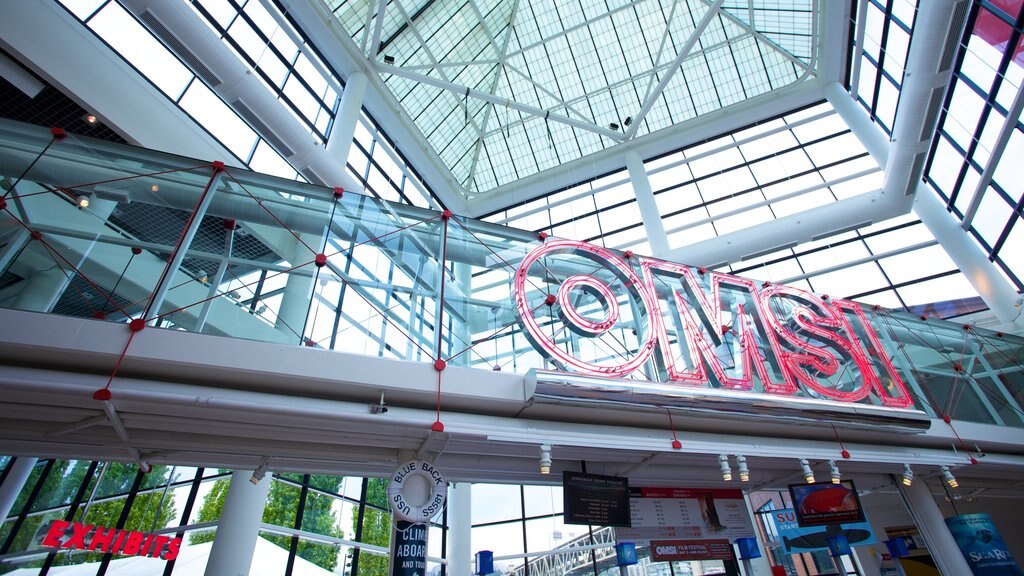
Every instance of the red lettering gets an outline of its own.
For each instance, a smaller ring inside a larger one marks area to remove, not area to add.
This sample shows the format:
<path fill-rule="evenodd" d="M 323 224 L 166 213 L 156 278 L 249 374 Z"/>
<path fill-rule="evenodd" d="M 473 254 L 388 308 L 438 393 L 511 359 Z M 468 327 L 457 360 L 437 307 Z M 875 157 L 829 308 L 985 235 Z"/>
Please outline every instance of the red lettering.
<path fill-rule="evenodd" d="M 123 543 L 124 539 L 127 534 L 127 531 L 122 531 L 118 533 L 117 537 L 108 551 L 114 553 L 118 553 Z"/>
<path fill-rule="evenodd" d="M 62 548 L 81 549 L 86 549 L 85 538 L 93 529 L 95 527 L 91 525 L 85 525 L 75 522 L 73 525 L 73 535 L 65 541 L 61 546 Z"/>
<path fill-rule="evenodd" d="M 137 555 L 145 538 L 145 535 L 141 533 L 132 531 L 128 533 L 128 535 L 121 550 L 121 554 L 128 555 Z"/>
<path fill-rule="evenodd" d="M 42 546 L 50 546 L 57 547 L 61 545 L 61 538 L 65 535 L 65 531 L 71 524 L 70 522 L 62 520 L 53 520 L 51 525 L 47 533 L 42 541 Z"/>
<path fill-rule="evenodd" d="M 168 543 L 166 550 L 161 557 L 164 560 L 172 560 L 176 558 L 179 553 L 182 540 L 181 538 L 175 538 Z"/>
<path fill-rule="evenodd" d="M 156 535 L 154 538 L 154 544 L 152 550 L 149 551 L 148 555 L 151 557 L 158 557 L 163 550 L 164 546 L 172 539 L 168 537 L 160 535 Z"/>
<path fill-rule="evenodd" d="M 88 546 L 88 550 L 95 550 L 99 549 L 105 551 L 109 551 L 111 543 L 118 532 L 116 528 L 112 528 L 96 527 L 96 528 L 91 541 Z"/>

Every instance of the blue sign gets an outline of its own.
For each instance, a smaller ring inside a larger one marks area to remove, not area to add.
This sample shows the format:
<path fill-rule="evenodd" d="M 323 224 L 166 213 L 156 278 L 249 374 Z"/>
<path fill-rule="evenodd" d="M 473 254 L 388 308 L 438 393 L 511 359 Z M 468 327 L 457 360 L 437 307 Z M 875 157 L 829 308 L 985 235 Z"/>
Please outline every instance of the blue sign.
<path fill-rule="evenodd" d="M 947 525 L 975 576 L 1022 576 L 1022 572 L 987 514 L 967 514 L 944 519 Z"/>
<path fill-rule="evenodd" d="M 635 543 L 631 542 L 621 542 L 615 545 L 616 557 L 616 563 L 619 567 L 624 566 L 634 565 L 638 563 L 637 551 Z"/>
<path fill-rule="evenodd" d="M 841 535 L 845 537 L 850 546 L 859 546 L 878 543 L 869 523 L 865 522 L 855 522 L 816 527 L 799 527 L 794 509 L 781 509 L 772 511 L 771 516 L 776 526 L 780 541 L 787 552 L 795 553 L 819 550 L 829 550 L 828 538 Z"/>

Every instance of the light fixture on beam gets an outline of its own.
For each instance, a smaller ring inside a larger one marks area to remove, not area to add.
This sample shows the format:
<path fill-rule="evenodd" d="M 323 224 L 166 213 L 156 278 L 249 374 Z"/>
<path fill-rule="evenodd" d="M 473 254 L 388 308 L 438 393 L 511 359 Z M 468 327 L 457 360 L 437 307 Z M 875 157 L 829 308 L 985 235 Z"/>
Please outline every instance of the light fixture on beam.
<path fill-rule="evenodd" d="M 830 476 L 832 484 L 839 484 L 841 480 L 841 474 L 835 462 L 831 460 L 829 461 L 830 471 Z"/>
<path fill-rule="evenodd" d="M 249 480 L 253 485 L 257 484 L 262 481 L 265 475 L 269 468 L 269 459 L 265 457 L 261 459 L 260 463 L 254 471 Z"/>
<path fill-rule="evenodd" d="M 539 458 L 540 473 L 546 475 L 550 473 L 552 464 L 551 451 L 550 445 L 546 444 L 542 444 L 540 447 L 540 460 Z"/>
<path fill-rule="evenodd" d="M 736 458 L 738 469 L 739 478 L 741 482 L 749 482 L 750 476 L 749 470 L 745 456 L 739 454 Z"/>
<path fill-rule="evenodd" d="M 905 464 L 901 482 L 905 486 L 910 487 L 913 482 L 914 476 L 913 472 L 910 467 L 909 464 Z"/>
<path fill-rule="evenodd" d="M 815 479 L 814 474 L 811 468 L 807 459 L 801 459 L 800 463 L 805 481 L 809 484 L 815 484 Z"/>
<path fill-rule="evenodd" d="M 728 456 L 724 454 L 719 455 L 720 469 L 722 476 L 723 481 L 732 481 L 732 472 L 728 460 Z"/>
<path fill-rule="evenodd" d="M 941 472 L 943 479 L 947 484 L 951 488 L 958 488 L 958 483 L 955 477 L 946 465 L 941 465 Z"/>
<path fill-rule="evenodd" d="M 87 208 L 90 204 L 90 196 L 87 194 L 82 194 L 77 196 L 75 200 L 76 204 L 79 208 Z"/>

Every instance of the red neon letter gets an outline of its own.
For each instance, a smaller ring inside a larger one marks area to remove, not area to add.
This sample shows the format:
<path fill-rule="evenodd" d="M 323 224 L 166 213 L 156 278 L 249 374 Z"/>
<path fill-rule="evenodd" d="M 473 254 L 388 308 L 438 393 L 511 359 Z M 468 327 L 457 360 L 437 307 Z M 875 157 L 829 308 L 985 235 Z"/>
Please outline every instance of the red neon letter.
<path fill-rule="evenodd" d="M 42 546 L 52 546 L 57 547 L 61 545 L 61 537 L 65 536 L 65 531 L 71 524 L 70 522 L 62 520 L 53 520 L 53 521 L 47 533 L 42 541 Z"/>

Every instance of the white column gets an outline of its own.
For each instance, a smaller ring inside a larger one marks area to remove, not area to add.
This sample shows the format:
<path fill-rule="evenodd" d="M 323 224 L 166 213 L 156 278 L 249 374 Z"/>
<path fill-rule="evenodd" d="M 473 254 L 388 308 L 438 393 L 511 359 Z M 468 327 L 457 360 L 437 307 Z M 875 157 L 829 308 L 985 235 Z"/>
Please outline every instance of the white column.
<path fill-rule="evenodd" d="M 48 312 L 52 309 L 68 282 L 68 278 L 58 265 L 54 263 L 51 268 L 36 271 L 25 281 L 25 285 L 12 304 L 12 308 L 16 309 L 40 312 Z"/>
<path fill-rule="evenodd" d="M 630 176 L 639 209 L 652 252 L 655 257 L 664 258 L 668 255 L 669 247 L 665 230 L 642 159 L 636 152 L 630 152 L 625 155 L 626 166 Z"/>
<path fill-rule="evenodd" d="M 921 189 L 915 197 L 914 211 L 969 281 L 1000 322 L 1007 325 L 1006 330 L 1015 332 L 1024 329 L 1024 323 L 1021 319 L 1021 309 L 1016 304 L 1018 295 L 1016 291 L 987 257 L 978 243 L 966 231 L 961 228 L 955 216 L 948 212 L 936 193 L 926 185 L 920 184 Z"/>
<path fill-rule="evenodd" d="M 8 464 L 11 468 L 3 482 L 0 486 L 0 524 L 4 521 L 10 513 L 15 501 L 22 490 L 30 475 L 33 468 L 39 459 L 32 457 L 17 457 L 12 464 Z"/>
<path fill-rule="evenodd" d="M 255 485 L 250 480 L 253 471 L 238 470 L 233 472 L 213 545 L 211 549 L 205 573 L 206 576 L 248 576 L 258 536 L 272 475 L 268 473 Z"/>
<path fill-rule="evenodd" d="M 275 325 L 282 332 L 295 339 L 297 343 L 302 339 L 314 287 L 313 282 L 313 275 L 316 269 L 311 264 L 288 275 Z M 290 253 L 283 255 L 293 267 L 312 260 L 314 256 L 303 244 L 296 239 L 292 244 Z M 314 250 L 319 250 L 321 240 L 308 234 L 300 234 L 302 240 Z"/>
<path fill-rule="evenodd" d="M 971 570 L 949 530 L 929 488 L 923 480 L 917 478 L 910 487 L 905 487 L 894 477 L 892 477 L 915 522 L 940 573 L 945 576 L 956 576 L 972 574 Z"/>
<path fill-rule="evenodd" d="M 348 76 L 341 100 L 327 144 L 326 150 L 328 156 L 332 161 L 339 162 L 342 170 L 344 170 L 353 138 L 356 124 L 359 119 L 367 85 L 367 76 L 360 72 L 354 72 Z"/>
<path fill-rule="evenodd" d="M 448 572 L 449 576 L 470 576 L 474 572 L 471 559 L 474 552 L 471 549 L 472 504 L 471 496 L 472 484 L 464 483 L 452 483 L 449 490 L 448 519 L 449 526 L 448 537 L 449 546 L 447 559 Z"/>

